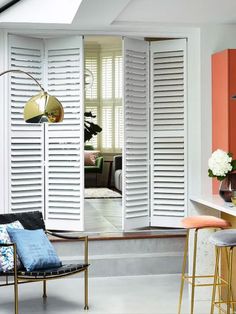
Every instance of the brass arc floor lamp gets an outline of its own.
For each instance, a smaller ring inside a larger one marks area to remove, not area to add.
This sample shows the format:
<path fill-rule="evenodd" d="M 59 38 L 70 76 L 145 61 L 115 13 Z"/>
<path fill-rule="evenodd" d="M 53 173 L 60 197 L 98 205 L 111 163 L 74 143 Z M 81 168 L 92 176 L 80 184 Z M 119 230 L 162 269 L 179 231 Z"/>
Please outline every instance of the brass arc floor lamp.
<path fill-rule="evenodd" d="M 36 95 L 30 98 L 25 105 L 24 110 L 24 118 L 25 122 L 30 123 L 41 123 L 45 122 L 52 123 L 62 122 L 64 117 L 64 110 L 62 105 L 59 100 L 55 97 L 47 93 L 41 85 L 32 75 L 27 72 L 23 71 L 19 69 L 10 69 L 0 73 L 0 76 L 4 75 L 8 73 L 20 73 L 24 74 L 28 76 L 33 80 L 34 80 L 39 87 L 41 91 Z"/>

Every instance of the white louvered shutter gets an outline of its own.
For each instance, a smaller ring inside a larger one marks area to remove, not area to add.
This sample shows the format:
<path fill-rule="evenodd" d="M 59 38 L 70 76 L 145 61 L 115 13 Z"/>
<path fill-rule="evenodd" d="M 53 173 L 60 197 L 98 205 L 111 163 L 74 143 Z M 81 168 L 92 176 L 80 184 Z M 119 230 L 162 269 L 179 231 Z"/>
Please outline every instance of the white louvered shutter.
<path fill-rule="evenodd" d="M 141 227 L 145 227 L 149 225 L 149 145 L 148 104 L 148 43 L 144 41 L 125 38 L 123 43 L 124 81 L 124 139 L 123 162 L 123 229 L 127 230 Z"/>
<path fill-rule="evenodd" d="M 59 99 L 63 105 L 65 111 L 64 122 L 56 124 L 46 124 L 45 145 L 45 175 L 46 185 L 45 196 L 46 218 L 46 225 L 49 229 L 72 230 L 83 230 L 84 224 L 83 201 L 84 174 L 83 157 L 83 132 L 84 128 L 83 105 L 84 80 L 83 69 L 83 44 L 82 37 L 77 36 L 67 38 L 48 40 L 45 42 L 48 71 L 47 79 L 48 83 L 48 91 Z"/>
<path fill-rule="evenodd" d="M 43 162 L 44 152 L 44 134 L 42 125 L 24 123 L 23 114 L 24 105 L 31 96 L 38 93 L 39 89 L 33 80 L 24 74 L 12 73 L 9 76 L 9 168 L 9 207 L 12 212 L 38 210 L 43 211 L 44 207 L 44 166 Z M 42 68 L 43 44 L 41 40 L 9 35 L 9 69 L 21 69 L 33 75 L 41 83 L 43 77 Z"/>
<path fill-rule="evenodd" d="M 183 39 L 179 40 L 171 40 L 151 43 L 151 129 L 151 226 L 179 227 L 181 219 L 185 216 L 186 204 L 186 188 L 187 184 L 186 179 L 186 123 L 185 119 L 186 113 L 186 41 Z"/>

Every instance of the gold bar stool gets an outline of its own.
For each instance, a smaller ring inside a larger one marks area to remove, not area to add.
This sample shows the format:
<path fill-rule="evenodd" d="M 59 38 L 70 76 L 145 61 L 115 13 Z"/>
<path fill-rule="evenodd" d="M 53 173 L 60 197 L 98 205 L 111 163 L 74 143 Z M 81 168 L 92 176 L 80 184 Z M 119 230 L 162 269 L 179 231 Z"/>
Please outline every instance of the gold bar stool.
<path fill-rule="evenodd" d="M 182 270 L 181 282 L 179 299 L 178 314 L 182 313 L 181 312 L 181 307 L 182 303 L 183 291 L 185 280 L 192 285 L 191 292 L 191 305 L 190 314 L 194 314 L 194 306 L 195 286 L 210 286 L 214 284 L 196 284 L 195 282 L 196 278 L 211 278 L 215 277 L 212 275 L 196 276 L 196 269 L 197 247 L 198 232 L 200 229 L 211 228 L 218 228 L 222 229 L 230 227 L 230 223 L 223 219 L 212 216 L 201 215 L 197 216 L 187 217 L 182 220 L 182 225 L 187 231 L 185 246 Z M 194 241 L 193 256 L 192 275 L 190 276 L 185 275 L 187 260 L 188 253 L 189 237 L 190 231 L 192 228 L 194 231 Z"/>
<path fill-rule="evenodd" d="M 210 242 L 215 245 L 216 251 L 216 256 L 215 269 L 213 289 L 212 293 L 211 314 L 215 313 L 214 312 L 214 308 L 217 306 L 221 314 L 221 310 L 222 311 L 228 314 L 232 313 L 234 313 L 234 305 L 236 301 L 233 301 L 232 286 L 233 261 L 234 248 L 236 247 L 236 229 L 230 229 L 226 230 L 218 231 L 212 235 L 209 239 Z M 220 254 L 224 248 L 225 249 L 226 255 L 226 259 L 228 271 L 227 280 L 223 279 L 220 275 L 220 269 L 219 271 L 220 261 Z M 216 294 L 216 288 L 224 285 L 227 287 L 226 292 L 226 300 L 224 301 L 221 300 L 221 294 L 219 291 L 219 300 L 217 301 L 215 300 Z M 226 303 L 226 310 L 221 306 Z"/>

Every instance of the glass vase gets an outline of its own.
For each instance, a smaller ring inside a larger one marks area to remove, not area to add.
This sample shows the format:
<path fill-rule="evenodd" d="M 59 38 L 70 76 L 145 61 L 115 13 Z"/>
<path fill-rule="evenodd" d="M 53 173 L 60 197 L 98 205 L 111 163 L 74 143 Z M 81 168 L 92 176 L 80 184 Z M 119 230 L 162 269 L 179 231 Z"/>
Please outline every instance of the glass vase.
<path fill-rule="evenodd" d="M 231 202 L 232 192 L 232 191 L 236 190 L 236 173 L 235 172 L 228 174 L 225 178 L 225 179 L 221 181 L 219 189 L 219 194 L 225 202 Z"/>

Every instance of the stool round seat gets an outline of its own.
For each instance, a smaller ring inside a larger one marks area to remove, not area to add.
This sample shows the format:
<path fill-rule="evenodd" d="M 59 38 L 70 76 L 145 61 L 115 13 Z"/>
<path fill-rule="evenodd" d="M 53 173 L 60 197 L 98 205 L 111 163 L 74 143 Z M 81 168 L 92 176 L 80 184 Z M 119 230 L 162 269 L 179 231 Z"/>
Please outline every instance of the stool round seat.
<path fill-rule="evenodd" d="M 196 216 L 192 216 L 184 218 L 181 223 L 182 223 L 182 226 L 186 229 L 191 229 L 212 228 L 227 228 L 231 226 L 231 224 L 227 221 L 223 219 L 217 217 L 206 215 L 200 215 Z"/>
<path fill-rule="evenodd" d="M 227 229 L 229 230 L 224 230 L 218 231 L 214 233 L 210 236 L 209 241 L 213 244 L 218 247 L 232 247 L 236 246 L 236 229 Z"/>

